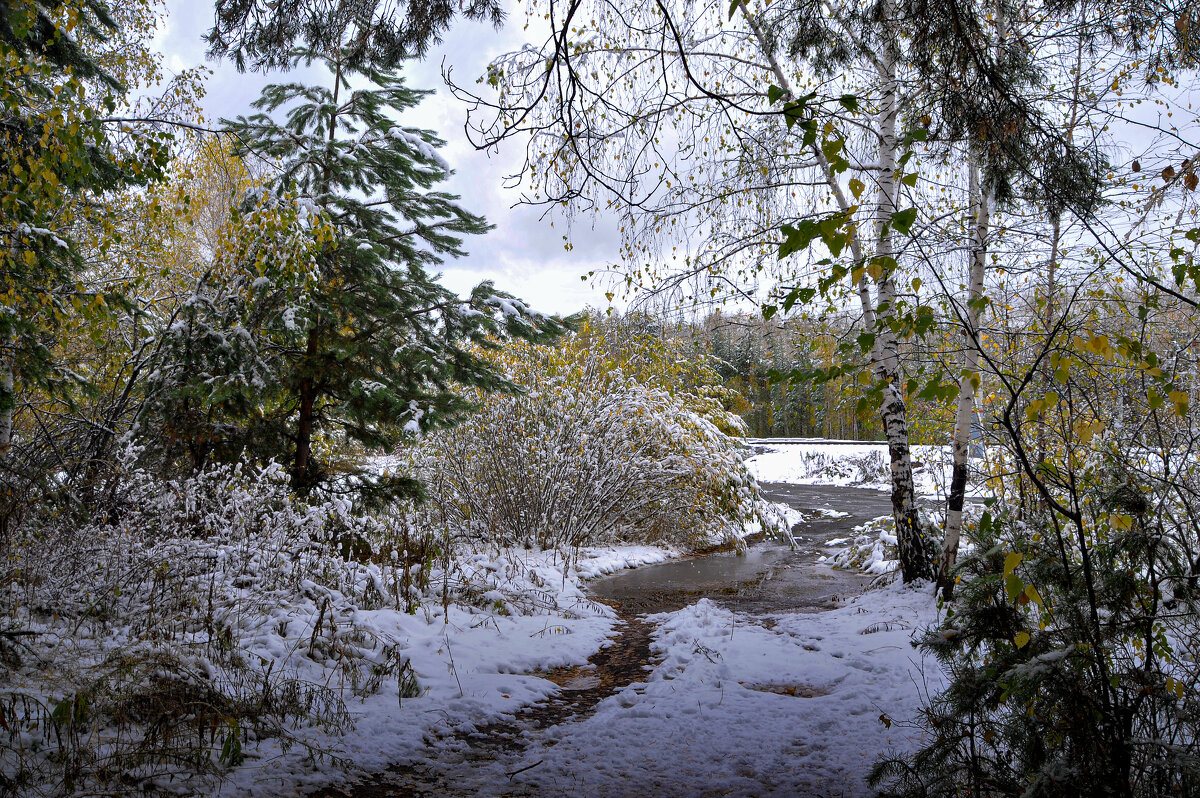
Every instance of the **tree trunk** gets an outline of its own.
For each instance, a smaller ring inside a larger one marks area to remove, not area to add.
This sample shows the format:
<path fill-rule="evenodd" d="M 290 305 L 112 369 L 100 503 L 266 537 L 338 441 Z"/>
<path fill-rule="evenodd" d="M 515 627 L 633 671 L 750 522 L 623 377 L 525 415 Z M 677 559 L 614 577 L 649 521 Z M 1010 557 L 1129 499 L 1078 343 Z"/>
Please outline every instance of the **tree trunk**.
<path fill-rule="evenodd" d="M 317 357 L 319 351 L 321 320 L 318 315 L 308 333 L 305 355 L 301 363 L 298 390 L 299 407 L 298 412 L 295 459 L 292 474 L 292 486 L 298 495 L 306 497 L 318 480 L 311 461 L 311 445 L 315 419 L 315 408 L 317 393 L 316 375 L 321 372 L 318 368 Z M 329 115 L 328 140 L 331 144 L 336 140 L 339 101 L 342 78 L 342 63 L 340 57 L 335 60 L 333 100 Z M 328 196 L 331 192 L 331 169 L 326 162 L 320 185 L 320 196 Z"/>
<path fill-rule="evenodd" d="M 877 308 L 883 317 L 874 326 L 876 349 L 873 367 L 877 384 L 881 386 L 884 395 L 880 408 L 880 416 L 887 439 L 890 458 L 893 514 L 896 529 L 902 578 L 905 583 L 934 576 L 924 549 L 917 515 L 907 421 L 907 408 L 900 386 L 899 341 L 886 320 L 894 311 L 896 297 L 894 279 L 889 263 L 895 256 L 892 216 L 897 212 L 897 178 L 899 146 L 896 133 L 900 88 L 897 76 L 898 34 L 893 0 L 884 0 L 882 12 L 888 39 L 879 55 L 882 91 L 878 116 L 879 172 L 875 220 L 876 232 L 875 256 L 882 270 L 877 282 L 878 300 Z"/>
<path fill-rule="evenodd" d="M 292 473 L 292 486 L 298 495 L 306 496 L 315 482 L 311 462 L 311 445 L 315 414 L 316 386 L 314 376 L 315 358 L 318 351 L 319 337 L 319 324 L 309 331 L 305 356 L 301 366 L 302 374 L 298 387 L 299 407 L 298 414 L 295 457 Z"/>
<path fill-rule="evenodd" d="M 880 409 L 880 417 L 887 437 L 891 472 L 893 515 L 896 527 L 902 574 L 904 582 L 934 577 L 922 543 L 917 515 L 907 424 L 907 407 L 900 387 L 898 340 L 887 322 L 895 307 L 895 290 L 891 275 L 886 269 L 877 282 L 878 304 L 874 303 L 866 276 L 859 281 L 857 289 L 863 314 L 863 328 L 876 334 L 871 354 L 873 373 L 884 394 Z M 891 221 L 896 209 L 898 153 L 899 143 L 896 134 L 900 88 L 897 75 L 898 37 L 894 0 L 885 0 L 883 13 L 890 40 L 876 61 L 883 90 L 878 118 L 879 154 L 880 163 L 875 217 L 877 258 L 894 258 L 894 248 Z M 767 41 L 765 35 L 743 0 L 741 7 L 750 29 L 787 98 L 795 96 L 789 82 Z M 812 152 L 840 209 L 845 212 L 852 206 L 819 145 L 814 142 Z M 858 232 L 850 235 L 850 247 L 856 263 L 866 265 L 865 249 Z M 876 307 L 884 308 L 882 318 L 876 319 Z"/>
<path fill-rule="evenodd" d="M 953 455 L 953 471 L 947 505 L 942 554 L 937 583 L 945 601 L 952 599 L 954 583 L 950 573 L 956 562 L 961 534 L 963 510 L 968 473 L 970 438 L 974 415 L 974 400 L 980 383 L 978 326 L 981 315 L 991 204 L 990 191 L 981 184 L 978 149 L 972 144 L 969 157 L 969 197 L 973 225 L 972 256 L 969 280 L 968 301 L 961 321 L 963 325 L 963 364 L 952 445 Z"/>
<path fill-rule="evenodd" d="M 6 457 L 11 446 L 15 401 L 15 381 L 11 355 L 0 356 L 0 458 Z"/>

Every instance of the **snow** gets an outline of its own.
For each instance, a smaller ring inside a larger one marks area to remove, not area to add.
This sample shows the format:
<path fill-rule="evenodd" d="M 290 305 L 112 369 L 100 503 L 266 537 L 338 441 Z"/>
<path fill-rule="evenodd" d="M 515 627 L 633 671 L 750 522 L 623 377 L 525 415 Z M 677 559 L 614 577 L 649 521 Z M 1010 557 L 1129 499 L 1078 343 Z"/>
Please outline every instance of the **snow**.
<path fill-rule="evenodd" d="M 353 763 L 348 771 L 313 766 L 306 752 L 297 747 L 285 752 L 269 740 L 260 743 L 253 759 L 232 773 L 219 792 L 223 795 L 274 796 L 312 790 L 378 771 L 421 750 L 437 750 L 442 736 L 509 716 L 521 707 L 544 699 L 559 688 L 531 672 L 585 663 L 611 633 L 615 619 L 610 608 L 586 598 L 580 582 L 581 574 L 600 575 L 633 565 L 660 562 L 673 554 L 647 545 L 582 551 L 579 569 L 567 568 L 557 552 L 506 552 L 470 556 L 461 564 L 469 580 L 495 586 L 479 594 L 485 608 L 451 605 L 448 617 L 436 606 L 411 615 L 389 609 L 357 612 L 355 622 L 376 628 L 399 641 L 416 674 L 422 695 L 397 701 L 395 686 L 349 704 L 355 727 L 339 738 L 316 729 L 303 730 L 307 740 Z M 546 612 L 520 614 L 530 598 L 542 600 Z M 311 666 L 313 678 L 320 678 L 320 668 Z"/>
<path fill-rule="evenodd" d="M 903 721 L 915 716 L 929 672 L 908 644 L 912 632 L 935 620 L 928 590 L 893 586 L 871 592 L 830 613 L 773 615 L 774 628 L 703 599 L 683 610 L 654 617 L 661 625 L 654 647 L 662 660 L 643 684 L 633 684 L 601 702 L 593 716 L 565 727 L 506 767 L 510 771 L 542 761 L 513 780 L 533 787 L 538 795 L 624 794 L 635 784 L 639 793 L 669 795 L 870 795 L 863 780 L 877 756 L 888 749 L 911 747 L 917 742 Z"/>
<path fill-rule="evenodd" d="M 649 546 L 624 546 L 611 548 L 596 548 L 584 549 L 574 566 L 578 576 L 583 579 L 591 579 L 613 573 L 628 568 L 632 568 L 662 562 L 678 554 L 670 550 Z"/>
<path fill-rule="evenodd" d="M 399 127 L 393 127 L 388 132 L 389 137 L 399 140 L 406 144 L 414 155 L 418 154 L 427 162 L 431 162 L 441 169 L 442 174 L 449 174 L 451 170 L 449 164 L 437 151 L 418 134 Z"/>
<path fill-rule="evenodd" d="M 601 701 L 590 716 L 546 729 L 516 760 L 484 761 L 453 770 L 456 785 L 478 795 L 508 794 L 522 786 L 539 795 L 626 794 L 630 786 L 658 795 L 869 795 L 863 779 L 880 753 L 916 746 L 912 721 L 927 691 L 941 684 L 936 666 L 922 661 L 908 641 L 937 618 L 929 587 L 892 585 L 866 593 L 829 612 L 747 616 L 703 599 L 679 611 L 649 617 L 659 625 L 652 644 L 658 663 L 643 682 L 631 684 Z M 319 741 L 354 764 L 348 772 L 312 766 L 304 752 L 273 750 L 269 740 L 222 786 L 221 795 L 271 796 L 305 791 L 381 771 L 393 763 L 428 764 L 463 744 L 450 736 L 514 714 L 521 706 L 548 698 L 558 687 L 532 672 L 583 663 L 615 629 L 609 609 L 586 598 L 579 578 L 664 560 L 672 553 L 645 546 L 587 550 L 568 573 L 553 552 L 477 555 L 470 564 L 476 573 L 525 574 L 515 579 L 500 578 L 482 598 L 502 606 L 524 579 L 545 585 L 565 614 L 509 615 L 452 607 L 448 619 L 378 609 L 359 618 L 401 637 L 422 689 L 421 697 L 398 700 L 388 689 L 351 705 L 355 726 L 346 736 Z M 510 780 L 505 773 L 532 766 Z"/>
<path fill-rule="evenodd" d="M 192 559 L 199 573 L 220 573 L 210 610 L 228 619 L 232 644 L 250 664 L 313 688 L 330 690 L 345 702 L 348 723 L 291 727 L 291 746 L 274 737 L 244 740 L 245 761 L 214 787 L 215 795 L 298 795 L 383 772 L 395 763 L 452 769 L 456 785 L 483 796 L 521 792 L 551 796 L 645 793 L 667 795 L 868 795 L 863 779 L 878 755 L 917 746 L 913 722 L 927 693 L 943 684 L 938 667 L 922 660 L 909 641 L 938 619 L 930 587 L 888 584 L 821 613 L 745 614 L 702 599 L 674 612 L 651 616 L 655 658 L 645 678 L 601 700 L 590 714 L 531 734 L 528 749 L 462 766 L 463 734 L 516 713 L 561 689 L 539 673 L 564 666 L 583 666 L 619 629 L 615 611 L 587 595 L 586 580 L 667 560 L 681 553 L 654 546 L 603 546 L 575 551 L 459 548 L 448 570 L 437 569 L 414 614 L 408 614 L 378 564 L 318 560 L 299 532 L 256 531 L 272 494 L 261 479 L 240 493 L 214 477 L 213 493 L 233 496 L 218 514 L 196 503 L 200 489 L 138 494 L 139 528 L 167 527 L 155 518 L 184 514 L 206 529 L 226 530 L 219 539 L 164 541 L 152 550 L 135 535 L 127 543 L 139 558 L 112 555 L 113 567 Z M 103 635 L 45 643 L 65 675 L 73 657 L 99 658 L 103 650 L 139 650 L 129 630 L 108 629 Z M 174 672 L 195 680 L 223 679 L 229 665 L 206 659 L 199 644 Z M 406 670 L 384 674 L 373 688 L 361 688 L 374 666 L 406 661 Z M 45 675 L 28 671 L 28 685 L 13 681 L 12 690 L 43 693 Z M 351 513 L 350 502 L 310 510 L 335 517 Z M 443 609 L 437 580 L 451 580 L 453 601 Z M 804 517 L 781 504 L 777 511 L 792 525 Z M 885 540 L 886 532 L 862 528 L 855 533 Z M 415 691 L 401 689 L 408 672 L 415 677 Z M 381 457 L 376 465 L 385 471 L 393 460 Z M 314 516 L 293 523 L 318 525 Z M 58 634 L 48 622 L 37 629 Z"/>
<path fill-rule="evenodd" d="M 792 529 L 795 525 L 805 523 L 806 517 L 800 511 L 786 504 L 780 503 L 774 503 L 774 507 L 782 518 L 788 529 Z M 818 509 L 817 512 L 822 515 L 833 511 L 827 511 Z"/>
<path fill-rule="evenodd" d="M 425 413 L 424 409 L 420 407 L 416 400 L 410 400 L 409 405 L 409 412 L 410 418 L 403 426 L 404 431 L 411 435 L 418 435 L 421 430 L 420 423 Z"/>
<path fill-rule="evenodd" d="M 881 442 L 831 442 L 818 440 L 780 443 L 761 438 L 752 443 L 769 451 L 747 459 L 747 466 L 759 482 L 825 485 L 849 485 L 871 489 L 890 490 L 890 478 L 887 443 Z M 918 495 L 933 498 L 945 498 L 951 478 L 952 460 L 950 447 L 917 445 L 912 447 L 912 456 L 915 487 Z M 969 484 L 967 496 L 978 497 L 988 495 L 981 485 Z M 972 460 L 972 467 L 977 469 L 979 460 Z"/>

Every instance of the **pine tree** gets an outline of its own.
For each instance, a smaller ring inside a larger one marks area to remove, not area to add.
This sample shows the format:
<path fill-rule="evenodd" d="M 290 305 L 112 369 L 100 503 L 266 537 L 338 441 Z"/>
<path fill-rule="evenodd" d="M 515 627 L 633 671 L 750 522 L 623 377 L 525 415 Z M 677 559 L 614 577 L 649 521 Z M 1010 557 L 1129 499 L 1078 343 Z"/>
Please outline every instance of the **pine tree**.
<path fill-rule="evenodd" d="M 441 0 L 434 2 L 392 2 L 385 0 L 214 0 L 214 26 L 205 37 L 210 46 L 209 56 L 231 56 L 237 68 L 274 69 L 289 65 L 298 45 L 326 53 L 340 47 L 344 63 L 357 67 L 364 65 L 387 66 L 396 64 L 405 57 L 422 57 L 430 44 L 437 42 L 457 15 L 471 20 L 487 20 L 498 29 L 504 18 L 503 4 L 498 0 L 460 0 L 455 5 Z"/>
<path fill-rule="evenodd" d="M 271 188 L 248 199 L 238 220 L 237 233 L 215 267 L 239 312 L 235 321 L 211 313 L 203 334 L 214 346 L 190 352 L 212 368 L 189 367 L 188 382 L 173 391 L 174 400 L 235 409 L 245 423 L 253 415 L 258 447 L 273 434 L 288 447 L 294 487 L 303 494 L 333 476 L 314 453 L 315 436 L 353 440 L 371 448 L 392 448 L 407 434 L 451 423 L 468 405 L 454 386 L 504 389 L 509 383 L 479 357 L 479 348 L 495 347 L 498 335 L 542 341 L 563 331 L 561 321 L 530 311 L 523 303 L 483 282 L 464 300 L 440 285 L 426 269 L 463 254 L 461 236 L 486 232 L 490 225 L 457 205 L 457 197 L 434 189 L 451 171 L 435 149 L 444 143 L 431 132 L 400 125 L 395 118 L 429 93 L 411 89 L 394 72 L 348 64 L 344 47 L 328 58 L 307 50 L 296 58 L 325 61 L 333 77 L 332 88 L 291 83 L 268 86 L 255 104 L 261 113 L 224 123 L 243 144 L 245 155 L 265 158 L 279 167 Z M 384 485 L 357 474 L 358 488 L 386 496 L 417 488 L 412 482 L 397 478 Z M 238 348 L 245 354 L 247 379 L 231 377 L 236 368 L 221 360 Z M 356 74 L 369 86 L 352 90 L 350 80 Z M 207 305 L 199 301 L 189 307 L 204 315 Z"/>

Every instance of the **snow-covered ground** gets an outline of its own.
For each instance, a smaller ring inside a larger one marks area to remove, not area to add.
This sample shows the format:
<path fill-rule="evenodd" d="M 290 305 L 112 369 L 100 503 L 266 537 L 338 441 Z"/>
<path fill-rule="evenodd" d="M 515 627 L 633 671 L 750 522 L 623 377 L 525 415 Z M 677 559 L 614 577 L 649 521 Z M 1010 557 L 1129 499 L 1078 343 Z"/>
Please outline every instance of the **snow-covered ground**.
<path fill-rule="evenodd" d="M 871 592 L 827 613 L 771 615 L 768 623 L 720 607 L 705 599 L 682 610 L 653 618 L 661 624 L 654 646 L 663 659 L 643 684 L 630 685 L 602 702 L 590 718 L 554 729 L 507 770 L 542 762 L 514 778 L 540 795 L 719 795 L 854 796 L 871 794 L 863 780 L 877 756 L 888 750 L 911 748 L 916 742 L 906 721 L 913 719 L 936 666 L 923 667 L 909 641 L 912 632 L 933 622 L 935 612 L 929 591 L 892 586 Z M 481 794 L 492 793 L 484 777 Z"/>
<path fill-rule="evenodd" d="M 777 443 L 767 440 L 755 440 L 755 446 L 772 450 L 747 459 L 747 466 L 759 482 L 830 485 L 850 485 L 881 490 L 890 490 L 887 443 L 861 442 L 844 442 L 830 443 L 819 441 Z M 912 446 L 915 488 L 919 496 L 944 499 L 951 479 L 952 461 L 949 446 Z M 968 485 L 968 495 L 983 495 L 977 485 Z M 979 467 L 981 460 L 972 460 L 973 467 Z"/>
<path fill-rule="evenodd" d="M 502 759 L 454 766 L 463 742 L 452 735 L 506 717 L 560 689 L 533 672 L 561 666 L 581 665 L 617 631 L 612 610 L 587 598 L 582 581 L 622 569 L 663 561 L 675 553 L 645 546 L 586 550 L 567 565 L 554 553 L 479 555 L 468 561 L 473 581 L 492 586 L 480 608 L 451 607 L 448 622 L 435 606 L 413 616 L 379 609 L 368 620 L 402 639 L 421 688 L 421 696 L 400 701 L 388 689 L 350 706 L 357 723 L 347 735 L 322 741 L 352 765 L 348 772 L 313 764 L 297 749 L 284 753 L 264 743 L 221 789 L 227 795 L 287 795 L 381 771 L 396 762 L 442 769 L 459 794 L 609 795 L 868 795 L 864 777 L 880 754 L 916 746 L 912 723 L 926 694 L 942 683 L 936 664 L 922 661 L 910 643 L 913 633 L 937 621 L 931 589 L 893 584 L 867 592 L 827 612 L 749 616 L 703 599 L 679 611 L 653 616 L 656 665 L 644 683 L 635 683 L 602 700 L 588 716 L 534 733 L 526 750 Z M 751 461 L 759 480 L 803 482 L 837 477 L 812 473 L 809 445 L 784 445 Z M 820 448 L 835 467 L 849 471 L 854 459 L 877 449 L 869 443 Z M 530 596 L 542 595 L 542 611 L 529 613 Z"/>
<path fill-rule="evenodd" d="M 555 552 L 506 552 L 499 556 L 476 555 L 463 564 L 472 582 L 492 589 L 482 594 L 484 608 L 451 605 L 447 618 L 438 606 L 427 606 L 415 616 L 389 609 L 357 612 L 356 622 L 382 630 L 400 642 L 417 678 L 420 696 L 398 700 L 395 687 L 348 703 L 355 727 L 337 738 L 314 729 L 297 732 L 307 740 L 350 762 L 347 770 L 321 766 L 295 745 L 285 752 L 268 739 L 247 752 L 247 760 L 220 788 L 221 795 L 272 796 L 299 794 L 380 771 L 396 761 L 435 751 L 434 740 L 445 733 L 510 716 L 524 705 L 546 699 L 558 686 L 531 672 L 584 664 L 612 632 L 615 616 L 611 609 L 584 596 L 580 581 L 626 568 L 660 562 L 677 555 L 668 550 L 643 545 L 582 550 L 568 567 Z M 322 669 L 313 662 L 309 678 L 321 679 Z"/>
<path fill-rule="evenodd" d="M 936 666 L 921 662 L 909 641 L 913 633 L 936 620 L 930 591 L 891 585 L 853 599 L 830 612 L 749 617 L 703 599 L 679 611 L 650 617 L 659 626 L 652 649 L 660 661 L 644 682 L 630 685 L 603 700 L 587 718 L 546 729 L 518 758 L 455 768 L 451 777 L 458 794 L 501 795 L 522 787 L 532 795 L 567 796 L 600 794 L 850 796 L 869 795 L 864 778 L 879 754 L 916 745 L 910 724 L 926 691 L 940 684 Z M 451 609 L 450 624 L 381 610 L 374 620 L 403 631 L 424 694 L 398 703 L 393 695 L 379 694 L 351 707 L 357 718 L 353 732 L 325 744 L 354 764 L 348 772 L 313 765 L 302 753 L 262 749 L 223 786 L 221 795 L 287 796 L 383 770 L 390 764 L 433 762 L 443 769 L 461 744 L 449 735 L 511 715 L 523 705 L 542 700 L 558 688 L 530 671 L 584 663 L 613 631 L 613 618 L 605 607 L 586 601 L 573 577 L 555 587 L 564 606 L 575 606 L 578 618 L 515 617 Z M 613 551 L 588 557 L 593 563 L 649 559 L 648 552 Z M 548 584 L 562 579 L 562 572 L 549 564 L 533 567 Z M 505 774 L 530 767 L 511 779 Z"/>

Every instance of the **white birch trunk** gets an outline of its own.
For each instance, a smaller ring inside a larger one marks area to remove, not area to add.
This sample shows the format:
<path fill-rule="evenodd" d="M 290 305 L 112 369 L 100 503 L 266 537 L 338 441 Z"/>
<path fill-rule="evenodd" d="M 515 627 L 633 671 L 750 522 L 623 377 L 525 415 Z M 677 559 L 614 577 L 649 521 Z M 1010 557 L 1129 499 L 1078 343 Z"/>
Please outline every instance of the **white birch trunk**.
<path fill-rule="evenodd" d="M 938 586 L 947 601 L 952 597 L 954 583 L 950 573 L 956 562 L 962 527 L 962 513 L 969 468 L 970 435 L 974 413 L 974 401 L 980 385 L 979 361 L 980 357 L 978 330 L 981 313 L 992 200 L 990 190 L 981 183 L 979 154 L 976 146 L 972 145 L 969 154 L 969 200 L 972 225 L 971 263 L 969 276 L 968 299 L 963 317 L 963 359 L 955 424 L 952 443 L 953 463 L 952 476 L 947 505 L 942 555 L 938 576 Z"/>
<path fill-rule="evenodd" d="M 895 305 L 895 287 L 892 275 L 885 271 L 877 282 L 878 306 L 872 299 L 867 276 L 862 277 L 857 287 L 865 329 L 876 336 L 871 351 L 873 375 L 885 394 L 879 412 L 888 443 L 892 489 L 893 516 L 896 525 L 902 575 L 905 582 L 934 576 L 922 543 L 917 516 L 907 422 L 907 408 L 900 386 L 899 342 L 886 321 Z M 899 141 L 896 132 L 899 109 L 898 40 L 894 0 L 884 0 L 884 19 L 889 41 L 874 62 L 881 78 L 882 94 L 878 115 L 879 163 L 875 212 L 876 257 L 895 258 L 895 251 L 891 221 L 897 207 Z M 794 96 L 787 78 L 766 42 L 763 32 L 743 1 L 742 9 L 749 26 L 781 87 L 789 98 Z M 813 153 L 841 210 L 846 212 L 851 205 L 819 146 L 813 145 Z M 858 233 L 850 235 L 851 252 L 859 265 L 866 265 L 865 249 Z M 886 307 L 884 318 L 877 318 L 878 307 Z"/>
<path fill-rule="evenodd" d="M 877 282 L 879 322 L 875 326 L 877 351 L 874 366 L 875 377 L 883 392 L 880 414 L 888 445 L 891 473 L 893 517 L 895 521 L 902 577 L 905 582 L 934 576 L 923 544 L 917 514 L 907 420 L 907 407 L 901 388 L 899 341 L 886 320 L 894 311 L 896 297 L 894 276 L 885 265 Z M 882 8 L 886 39 L 879 56 L 882 91 L 878 115 L 879 155 L 879 172 L 875 218 L 876 232 L 876 256 L 886 263 L 896 255 L 892 217 L 897 211 L 899 141 L 896 132 L 899 107 L 898 55 L 899 41 L 894 0 L 884 0 Z"/>

